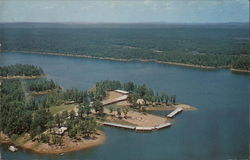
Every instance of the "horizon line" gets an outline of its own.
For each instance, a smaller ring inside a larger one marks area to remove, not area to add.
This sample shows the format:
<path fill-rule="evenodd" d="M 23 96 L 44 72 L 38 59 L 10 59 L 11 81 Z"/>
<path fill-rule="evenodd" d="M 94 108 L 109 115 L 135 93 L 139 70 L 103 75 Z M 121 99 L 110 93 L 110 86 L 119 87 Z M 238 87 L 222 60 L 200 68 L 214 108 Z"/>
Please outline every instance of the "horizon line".
<path fill-rule="evenodd" d="M 86 22 L 88 21 L 84 22 L 72 22 L 74 21 L 70 22 L 59 22 L 61 21 L 55 22 L 37 22 L 21 21 L 16 21 L 18 22 L 0 22 L 0 24 L 4 24 L 5 23 L 5 24 L 10 23 L 8 24 L 13 23 L 11 24 L 18 23 L 37 23 L 38 25 L 38 23 L 42 24 L 40 23 L 53 24 L 225 24 L 242 23 L 246 23 L 250 24 L 250 22 L 248 21 L 236 21 L 220 22 L 149 22 L 151 21 L 145 22 Z"/>

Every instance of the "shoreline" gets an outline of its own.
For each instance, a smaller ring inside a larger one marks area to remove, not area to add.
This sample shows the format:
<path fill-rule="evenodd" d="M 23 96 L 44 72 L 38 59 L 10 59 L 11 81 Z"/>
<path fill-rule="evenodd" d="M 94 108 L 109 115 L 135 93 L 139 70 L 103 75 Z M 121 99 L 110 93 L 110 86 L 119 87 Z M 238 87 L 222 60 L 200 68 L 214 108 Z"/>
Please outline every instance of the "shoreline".
<path fill-rule="evenodd" d="M 64 141 L 68 141 L 62 146 L 50 145 L 46 143 L 34 142 L 31 141 L 33 140 L 29 140 L 25 139 L 25 136 L 24 136 L 20 138 L 16 138 L 18 139 L 14 141 L 16 142 L 11 142 L 9 137 L 6 135 L 2 133 L 0 133 L 1 143 L 4 144 L 13 144 L 18 147 L 25 150 L 29 150 L 36 153 L 41 154 L 48 154 L 46 155 L 52 154 L 50 155 L 56 154 L 60 154 L 82 150 L 98 146 L 104 143 L 107 137 L 103 131 L 98 130 L 97 132 L 96 139 L 90 139 L 86 140 L 86 139 L 79 141 L 75 142 L 74 143 L 72 139 L 67 136 L 64 137 Z M 18 140 L 24 142 L 17 142 Z M 20 143 L 22 144 L 17 144 Z"/>
<path fill-rule="evenodd" d="M 83 55 L 75 54 L 58 53 L 56 52 L 46 52 L 28 51 L 17 51 L 13 50 L 9 51 L 7 50 L 3 50 L 3 52 L 14 52 L 18 53 L 35 54 L 47 55 L 62 56 L 72 57 L 87 58 L 93 59 L 108 60 L 114 61 L 129 62 L 135 61 L 144 62 L 152 62 L 160 64 L 166 64 L 180 66 L 194 68 L 204 69 L 208 70 L 223 69 L 230 69 L 230 67 L 228 66 L 224 66 L 216 67 L 210 66 L 198 65 L 182 63 L 175 62 L 171 62 L 163 61 L 152 59 L 124 59 L 120 58 L 102 57 L 90 56 L 82 54 Z"/>
<path fill-rule="evenodd" d="M 144 108 L 148 111 L 169 111 L 167 110 L 171 111 L 174 110 L 178 107 L 182 108 L 184 111 L 191 111 L 198 110 L 198 108 L 190 105 L 184 104 L 177 104 L 173 106 L 158 106 L 152 107 L 154 106 L 150 107 L 149 107 Z"/>
<path fill-rule="evenodd" d="M 231 68 L 230 70 L 233 72 L 245 73 L 250 74 L 250 70 L 244 70 Z"/>
<path fill-rule="evenodd" d="M 6 77 L 0 76 L 0 79 L 38 79 L 39 78 L 48 76 L 48 74 L 41 74 L 43 75 L 31 76 L 8 76 Z"/>

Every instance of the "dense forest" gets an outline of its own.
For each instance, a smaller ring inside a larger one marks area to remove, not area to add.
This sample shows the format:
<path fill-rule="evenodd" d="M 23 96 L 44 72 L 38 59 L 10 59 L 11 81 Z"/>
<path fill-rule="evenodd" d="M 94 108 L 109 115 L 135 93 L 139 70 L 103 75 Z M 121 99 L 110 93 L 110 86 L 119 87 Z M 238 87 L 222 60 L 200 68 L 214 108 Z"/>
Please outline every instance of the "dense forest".
<path fill-rule="evenodd" d="M 90 115 L 89 111 L 85 114 L 86 110 L 90 106 L 85 103 L 89 104 L 89 100 L 81 97 L 87 97 L 87 94 L 81 95 L 81 93 L 88 93 L 74 89 L 70 89 L 66 91 L 58 90 L 56 92 L 52 92 L 39 98 L 34 97 L 28 94 L 27 89 L 36 91 L 40 91 L 53 88 L 54 87 L 60 87 L 51 80 L 36 80 L 2 79 L 0 82 L 0 97 L 1 101 L 0 124 L 0 131 L 6 134 L 14 141 L 18 137 L 24 133 L 28 133 L 33 140 L 38 140 L 46 143 L 60 145 L 63 140 L 62 136 L 57 134 L 55 128 L 67 127 L 68 136 L 75 138 L 78 136 L 82 136 L 89 137 L 96 133 L 97 123 L 96 125 L 95 115 Z M 60 105 L 69 100 L 75 100 L 74 103 L 78 103 L 79 110 L 77 114 L 73 109 L 70 113 L 66 111 L 52 115 L 50 108 L 55 105 Z M 26 73 L 27 68 L 36 69 L 39 67 L 27 65 L 16 65 L 12 66 L 2 67 L 7 69 L 11 68 L 10 73 Z M 38 72 L 43 73 L 43 71 L 40 67 Z M 96 116 L 100 116 L 99 112 Z M 97 104 L 101 106 L 101 103 Z M 25 87 L 26 85 L 30 88 Z"/>
<path fill-rule="evenodd" d="M 249 46 L 248 29 L 247 25 L 241 25 L 233 27 L 225 25 L 221 26 L 215 24 L 211 26 L 185 25 L 172 26 L 164 25 L 156 27 L 135 26 L 131 25 L 122 27 L 122 25 L 118 27 L 102 27 L 100 26 L 95 28 L 81 27 L 74 28 L 74 25 L 68 28 L 61 28 L 57 26 L 59 28 L 42 28 L 36 27 L 24 28 L 7 28 L 1 25 L 0 32 L 0 43 L 2 43 L 2 50 L 9 51 L 28 51 L 51 52 L 57 52 L 67 54 L 87 55 L 89 56 L 115 58 L 120 59 L 137 59 L 156 60 L 189 64 L 209 66 L 217 67 L 221 66 L 225 66 L 229 67 L 237 61 L 243 57 L 249 57 L 250 51 Z M 241 68 L 249 68 L 247 67 L 243 67 L 249 63 L 238 64 L 237 66 Z"/>
<path fill-rule="evenodd" d="M 58 88 L 59 90 L 60 86 L 56 84 L 53 80 L 39 79 L 38 80 L 30 81 L 27 86 L 27 88 L 28 90 L 34 92 L 32 91 L 39 92 L 43 91 L 52 90 Z"/>
<path fill-rule="evenodd" d="M 45 133 L 46 130 L 54 130 L 52 128 L 65 126 L 68 127 L 68 135 L 73 138 L 77 136 L 77 135 L 90 136 L 96 132 L 96 122 L 94 116 L 85 115 L 83 107 L 80 107 L 79 113 L 81 113 L 81 116 L 77 116 L 77 114 L 72 110 L 69 114 L 66 110 L 60 114 L 52 115 L 50 111 L 50 108 L 55 102 L 50 101 L 50 104 L 48 101 L 49 97 L 54 97 L 53 93 L 48 97 L 37 100 L 31 97 L 26 97 L 20 80 L 2 80 L 1 83 L 0 93 L 1 101 L 0 124 L 0 131 L 8 135 L 13 139 L 24 133 L 29 133 L 33 139 L 35 137 L 40 139 L 43 143 L 57 144 L 61 145 L 62 141 L 62 137 L 54 132 L 50 135 Z"/>
<path fill-rule="evenodd" d="M 0 76 L 4 77 L 11 76 L 38 76 L 44 74 L 43 70 L 39 67 L 33 65 L 23 64 L 17 64 L 13 65 L 5 66 L 0 66 Z"/>
<path fill-rule="evenodd" d="M 250 72 L 250 57 L 248 56 L 242 56 L 242 57 L 238 59 L 233 63 L 233 67 L 234 69 L 249 70 Z"/>
<path fill-rule="evenodd" d="M 27 107 L 25 101 L 25 95 L 22 89 L 22 88 L 21 84 L 19 80 L 3 80 L 1 83 L 0 93 L 1 101 L 0 123 L 0 130 L 9 135 L 18 134 L 25 133 L 23 132 L 28 132 L 30 129 L 30 125 L 32 122 L 32 113 L 29 109 L 25 108 Z"/>

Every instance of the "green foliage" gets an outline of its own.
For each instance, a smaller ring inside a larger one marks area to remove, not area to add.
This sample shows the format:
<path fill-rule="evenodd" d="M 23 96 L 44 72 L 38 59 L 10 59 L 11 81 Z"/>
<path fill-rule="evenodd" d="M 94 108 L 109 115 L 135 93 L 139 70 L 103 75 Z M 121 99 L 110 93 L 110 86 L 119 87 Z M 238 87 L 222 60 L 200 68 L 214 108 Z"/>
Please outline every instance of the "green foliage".
<path fill-rule="evenodd" d="M 101 116 L 103 116 L 104 110 L 102 103 L 101 104 L 100 100 L 95 100 L 93 103 L 93 108 L 95 109 L 95 113 L 96 112 Z"/>
<path fill-rule="evenodd" d="M 58 113 L 57 113 L 54 118 L 54 120 L 58 127 L 60 128 L 62 123 L 63 123 L 62 115 Z"/>
<path fill-rule="evenodd" d="M 62 136 L 55 136 L 55 134 L 52 138 L 52 143 L 60 146 L 61 144 L 62 146 L 63 141 Z"/>
<path fill-rule="evenodd" d="M 76 119 L 68 121 L 68 132 L 70 137 L 74 138 L 78 135 L 82 135 L 86 137 L 88 137 L 96 133 L 96 129 L 97 125 L 96 120 L 92 117 L 91 117 L 88 116 L 83 119 L 84 118 L 77 117 Z"/>
<path fill-rule="evenodd" d="M 61 115 L 62 119 L 66 119 L 69 115 L 68 111 L 63 111 Z"/>
<path fill-rule="evenodd" d="M 40 138 L 43 143 L 49 143 L 50 139 L 49 135 L 47 134 L 41 134 L 41 138 Z"/>
<path fill-rule="evenodd" d="M 20 136 L 16 134 L 12 134 L 10 138 L 10 141 L 13 142 L 16 140 L 18 140 L 16 139 Z"/>
<path fill-rule="evenodd" d="M 28 110 L 25 104 L 25 96 L 21 86 L 21 84 L 19 80 L 3 80 L 2 82 L 1 80 L 0 92 L 1 102 L 0 123 L 0 130 L 9 135 L 16 134 L 21 134 L 25 132 L 29 131 L 32 118 L 32 111 Z"/>
<path fill-rule="evenodd" d="M 71 110 L 69 114 L 70 118 L 70 120 L 73 120 L 74 119 L 76 115 L 74 110 Z"/>
<path fill-rule="evenodd" d="M 75 89 L 71 89 L 66 91 L 59 91 L 37 98 L 37 99 L 30 97 L 26 99 L 22 85 L 20 80 L 1 80 L 0 91 L 1 104 L 0 121 L 0 131 L 2 131 L 10 136 L 13 135 L 18 135 L 29 132 L 32 138 L 38 135 L 40 135 L 42 142 L 47 143 L 49 142 L 49 136 L 44 134 L 43 132 L 49 129 L 51 132 L 53 127 L 58 127 L 65 126 L 65 121 L 69 129 L 69 135 L 73 137 L 79 134 L 86 136 L 90 136 L 96 132 L 96 120 L 89 116 L 91 112 L 88 93 L 86 92 Z M 66 100 L 73 100 L 80 103 L 79 114 L 81 116 L 77 116 L 73 110 L 69 114 L 65 109 L 62 113 L 58 113 L 53 117 L 50 111 L 51 105 L 57 104 L 63 102 L 65 97 Z M 36 89 L 40 90 L 40 86 L 44 86 L 47 81 L 41 80 L 36 80 L 34 81 L 27 81 L 27 86 L 36 86 L 35 91 Z M 95 105 L 100 116 L 103 114 L 103 107 L 100 101 L 95 101 L 94 105 Z M 54 135 L 54 138 L 51 140 L 56 144 L 62 144 L 62 138 Z M 50 86 L 55 83 L 49 80 Z"/>
<path fill-rule="evenodd" d="M 73 128 L 69 129 L 68 133 L 69 137 L 74 138 L 75 138 L 77 134 L 77 130 L 76 127 L 71 127 Z"/>
<path fill-rule="evenodd" d="M 31 91 L 39 92 L 41 91 L 52 90 L 57 88 L 61 88 L 52 80 L 38 79 L 39 80 L 30 81 L 27 86 L 28 90 Z"/>
<path fill-rule="evenodd" d="M 53 117 L 51 113 L 47 110 L 43 108 L 41 108 L 37 110 L 34 113 L 34 114 L 31 125 L 31 130 L 30 132 L 34 135 L 40 134 L 41 133 L 45 131 L 48 127 L 47 127 L 49 122 L 53 120 Z"/>
<path fill-rule="evenodd" d="M 237 69 L 244 70 L 248 70 L 249 72 L 250 68 L 250 56 L 242 56 L 241 58 L 237 59 L 238 60 L 234 62 L 232 68 Z"/>
<path fill-rule="evenodd" d="M 2 66 L 0 68 L 0 76 L 6 77 L 7 76 L 36 76 L 44 74 L 43 70 L 39 67 L 33 65 L 23 64 L 14 64 L 16 65 Z"/>
<path fill-rule="evenodd" d="M 63 95 L 62 95 L 64 100 L 69 101 L 73 101 L 77 103 L 82 103 L 88 101 L 88 93 L 85 91 L 81 91 L 75 88 L 71 88 L 73 89 L 67 89 L 64 93 L 63 91 Z"/>
<path fill-rule="evenodd" d="M 100 26 L 97 28 L 17 28 L 1 28 L 0 33 L 0 40 L 2 43 L 2 49 L 5 50 L 51 52 L 69 54 L 75 54 L 79 55 L 83 54 L 88 56 L 103 57 L 122 59 L 136 59 L 157 60 L 190 64 L 210 66 L 222 66 L 231 65 L 239 55 L 245 54 L 250 54 L 250 52 L 247 40 L 248 34 L 248 27 L 243 26 L 231 27 L 216 25 L 211 26 L 187 25 L 174 26 L 170 27 L 165 25 L 158 27 L 140 27 L 131 25 L 130 27 L 107 28 Z"/>

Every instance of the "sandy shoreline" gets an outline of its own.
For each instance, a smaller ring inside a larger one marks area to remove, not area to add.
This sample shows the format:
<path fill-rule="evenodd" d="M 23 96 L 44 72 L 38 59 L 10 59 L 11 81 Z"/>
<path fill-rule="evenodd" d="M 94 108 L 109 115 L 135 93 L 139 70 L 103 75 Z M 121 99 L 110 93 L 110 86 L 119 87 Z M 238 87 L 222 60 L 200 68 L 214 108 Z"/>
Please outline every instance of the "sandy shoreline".
<path fill-rule="evenodd" d="M 250 74 L 250 70 L 245 70 L 235 69 L 231 68 L 230 70 L 233 72 L 247 73 Z"/>
<path fill-rule="evenodd" d="M 224 66 L 218 67 L 208 66 L 198 65 L 182 63 L 175 62 L 171 62 L 161 61 L 153 59 L 124 59 L 120 58 L 102 57 L 90 56 L 86 55 L 72 54 L 59 53 L 53 52 L 44 52 L 26 51 L 14 51 L 16 50 L 10 51 L 6 51 L 5 49 L 5 52 L 14 52 L 36 54 L 50 55 L 61 56 L 77 57 L 84 58 L 100 59 L 103 60 L 121 61 L 126 62 L 132 61 L 147 62 L 153 62 L 161 64 L 167 64 L 180 66 L 187 67 L 196 68 L 212 70 L 217 69 L 225 68 L 229 68 L 229 66 Z"/>
<path fill-rule="evenodd" d="M 158 111 L 156 110 L 160 111 L 169 110 L 171 111 L 174 110 L 178 107 L 182 108 L 182 109 L 187 111 L 190 110 L 190 111 L 193 110 L 197 110 L 197 109 L 196 107 L 185 104 L 177 104 L 173 106 L 161 106 L 157 107 L 159 106 L 151 107 L 146 107 L 144 108 L 148 111 Z"/>
<path fill-rule="evenodd" d="M 36 142 L 32 142 L 32 140 L 28 140 L 27 142 L 27 136 L 23 136 L 22 138 L 18 138 L 14 144 L 16 146 L 26 150 L 30 150 L 36 153 L 43 154 L 60 154 L 68 152 L 76 151 L 85 149 L 93 147 L 100 145 L 104 143 L 106 139 L 106 137 L 105 133 L 101 131 L 97 131 L 97 135 L 95 135 L 96 139 L 86 139 L 79 141 L 74 142 L 72 139 L 65 135 L 63 140 L 64 142 L 62 146 L 50 145 L 43 143 Z M 9 144 L 11 143 L 8 137 L 8 136 L 5 135 L 1 133 L 1 143 L 5 144 Z"/>
<path fill-rule="evenodd" d="M 105 109 L 104 112 L 111 116 L 107 119 L 111 122 L 113 122 L 120 123 L 116 121 L 123 121 L 128 123 L 126 124 L 129 124 L 133 126 L 150 127 L 156 126 L 167 123 L 169 119 L 162 117 L 147 113 L 147 114 L 134 111 L 129 111 L 127 114 L 127 118 L 124 118 L 124 113 L 122 113 L 121 118 L 118 118 L 117 113 L 117 111 L 113 111 L 111 114 L 108 109 Z"/>
<path fill-rule="evenodd" d="M 6 77 L 0 76 L 0 79 L 35 79 L 48 76 L 48 74 L 41 74 L 43 75 L 33 76 L 8 76 Z"/>

